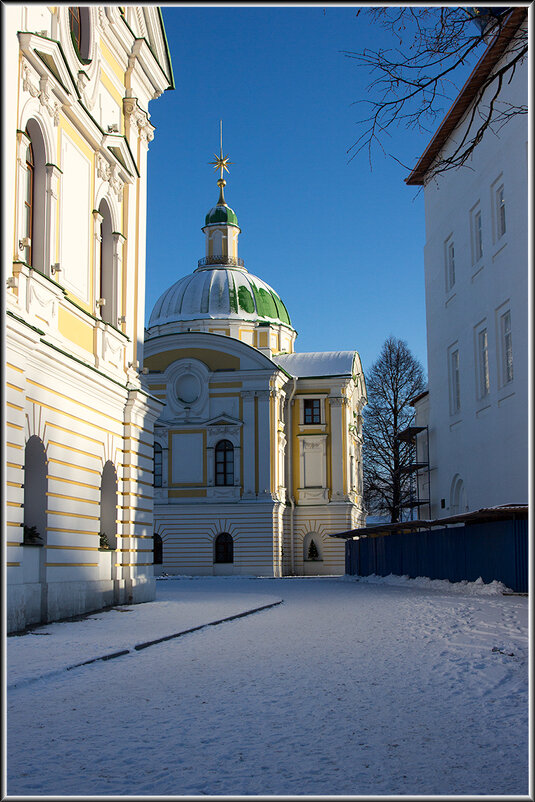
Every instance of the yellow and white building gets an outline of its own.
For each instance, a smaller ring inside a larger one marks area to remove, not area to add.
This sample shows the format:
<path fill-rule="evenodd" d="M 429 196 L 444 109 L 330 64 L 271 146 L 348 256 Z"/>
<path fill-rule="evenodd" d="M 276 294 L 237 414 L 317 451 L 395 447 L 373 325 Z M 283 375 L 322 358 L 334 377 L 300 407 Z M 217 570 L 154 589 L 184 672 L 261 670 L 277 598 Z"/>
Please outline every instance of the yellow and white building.
<path fill-rule="evenodd" d="M 144 364 L 149 373 L 143 377 L 147 390 L 165 405 L 155 426 L 155 489 L 154 504 L 156 552 L 161 554 L 161 570 L 171 574 L 209 575 L 232 574 L 273 576 L 344 573 L 344 543 L 328 534 L 365 524 L 362 500 L 361 412 L 367 396 L 358 352 L 294 353 L 295 332 L 282 299 L 266 282 L 248 272 L 238 254 L 239 221 L 223 196 L 225 160 L 222 151 L 214 164 L 221 169 L 219 202 L 207 213 L 204 228 L 206 250 L 194 272 L 178 280 L 156 301 L 146 334 Z"/>
<path fill-rule="evenodd" d="M 137 602 L 153 598 L 152 477 L 153 425 L 162 406 L 141 387 L 144 304 L 147 149 L 153 134 L 148 103 L 174 84 L 161 15 L 157 7 L 5 5 L 3 10 L 4 202 L 4 260 L 6 283 L 6 401 L 5 428 L 6 458 L 5 501 L 8 631 L 19 630 L 28 624 L 70 616 L 117 602 Z M 112 549 L 100 549 L 102 532 Z"/>

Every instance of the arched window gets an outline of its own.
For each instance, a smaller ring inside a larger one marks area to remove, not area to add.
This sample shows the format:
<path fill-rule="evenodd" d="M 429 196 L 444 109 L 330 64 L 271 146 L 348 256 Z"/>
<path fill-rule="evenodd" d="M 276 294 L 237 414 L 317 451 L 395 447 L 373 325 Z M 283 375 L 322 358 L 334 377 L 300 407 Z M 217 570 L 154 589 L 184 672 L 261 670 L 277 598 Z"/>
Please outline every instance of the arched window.
<path fill-rule="evenodd" d="M 69 26 L 72 40 L 77 56 L 82 63 L 87 64 L 90 62 L 90 23 L 89 8 L 85 7 L 68 7 Z"/>
<path fill-rule="evenodd" d="M 154 542 L 153 547 L 153 562 L 158 565 L 162 564 L 163 560 L 163 543 L 162 539 L 160 535 L 155 533 L 153 538 Z"/>
<path fill-rule="evenodd" d="M 25 135 L 30 139 L 26 152 L 26 185 L 23 190 L 23 219 L 20 239 L 27 238 L 28 243 L 22 250 L 24 261 L 41 272 L 45 273 L 49 266 L 45 263 L 46 233 L 45 229 L 46 207 L 46 160 L 44 139 L 39 125 L 36 120 L 30 119 L 27 124 Z"/>
<path fill-rule="evenodd" d="M 47 478 L 46 454 L 43 442 L 33 434 L 26 443 L 24 461 L 24 540 L 29 543 L 46 543 L 46 522 Z"/>
<path fill-rule="evenodd" d="M 222 440 L 217 443 L 215 450 L 215 484 L 218 486 L 232 486 L 234 483 L 234 448 L 231 442 L 227 440 Z"/>
<path fill-rule="evenodd" d="M 117 478 L 114 466 L 111 461 L 107 461 L 104 466 L 101 478 L 100 509 L 100 534 L 106 536 L 107 544 L 112 548 L 116 548 L 117 542 L 116 536 L 117 516 Z"/>
<path fill-rule="evenodd" d="M 25 253 L 24 260 L 28 265 L 32 265 L 32 249 L 31 245 L 33 237 L 33 214 L 34 192 L 34 175 L 35 169 L 33 151 L 32 145 L 30 140 L 26 153 L 26 168 L 27 172 L 26 191 L 24 202 L 23 236 L 27 239 L 28 243 L 24 249 Z"/>
<path fill-rule="evenodd" d="M 221 533 L 215 538 L 214 551 L 214 563 L 233 563 L 233 539 L 231 535 L 227 533 Z"/>
<path fill-rule="evenodd" d="M 154 469 L 154 487 L 162 487 L 162 448 L 160 444 L 156 443 L 154 445 L 154 453 L 153 457 Z"/>
<path fill-rule="evenodd" d="M 100 313 L 102 320 L 117 327 L 116 302 L 116 285 L 114 273 L 112 223 L 110 210 L 106 201 L 102 199 L 98 211 L 102 218 L 101 231 L 98 297 L 103 303 L 99 304 Z"/>
<path fill-rule="evenodd" d="M 466 512 L 468 508 L 466 497 L 466 493 L 463 480 L 457 473 L 452 482 L 450 497 L 450 510 L 451 514 L 460 514 Z"/>

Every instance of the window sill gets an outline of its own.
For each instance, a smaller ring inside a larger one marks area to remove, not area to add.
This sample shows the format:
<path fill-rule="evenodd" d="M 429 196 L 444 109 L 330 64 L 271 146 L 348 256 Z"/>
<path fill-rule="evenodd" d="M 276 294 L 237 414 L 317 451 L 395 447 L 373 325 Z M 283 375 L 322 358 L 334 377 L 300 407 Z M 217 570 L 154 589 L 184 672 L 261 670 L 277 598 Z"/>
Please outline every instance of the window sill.
<path fill-rule="evenodd" d="M 502 238 L 501 238 L 496 245 L 496 249 L 494 253 L 492 258 L 493 262 L 495 261 L 498 256 L 504 249 L 507 245 L 507 240 L 502 240 Z"/>
<path fill-rule="evenodd" d="M 472 283 L 476 277 L 480 275 L 484 268 L 484 264 L 480 264 L 475 266 L 475 271 L 472 275 L 471 279 Z"/>

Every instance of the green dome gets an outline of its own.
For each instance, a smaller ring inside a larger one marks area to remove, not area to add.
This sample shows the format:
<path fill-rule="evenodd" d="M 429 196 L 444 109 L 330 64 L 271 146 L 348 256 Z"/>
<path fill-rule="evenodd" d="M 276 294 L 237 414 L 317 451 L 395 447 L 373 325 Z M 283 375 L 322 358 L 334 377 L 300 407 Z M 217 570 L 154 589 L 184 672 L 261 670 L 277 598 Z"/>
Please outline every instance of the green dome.
<path fill-rule="evenodd" d="M 230 207 L 225 204 L 218 204 L 207 213 L 205 220 L 205 225 L 225 224 L 239 227 L 236 213 Z"/>

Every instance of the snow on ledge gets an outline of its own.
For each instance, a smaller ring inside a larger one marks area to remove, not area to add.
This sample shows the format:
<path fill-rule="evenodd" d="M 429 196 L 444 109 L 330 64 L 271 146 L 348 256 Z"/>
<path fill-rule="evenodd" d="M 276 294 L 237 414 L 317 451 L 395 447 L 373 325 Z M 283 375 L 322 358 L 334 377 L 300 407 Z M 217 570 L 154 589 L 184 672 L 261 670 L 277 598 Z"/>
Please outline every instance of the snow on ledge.
<path fill-rule="evenodd" d="M 456 594 L 471 595 L 500 595 L 513 592 L 501 582 L 496 580 L 486 584 L 481 577 L 472 582 L 465 580 L 453 583 L 448 580 L 432 579 L 425 577 L 410 578 L 406 575 L 401 576 L 391 574 L 387 576 L 372 575 L 362 576 L 345 575 L 343 580 L 361 582 L 371 584 L 379 584 L 395 586 L 410 587 L 427 589 Z"/>

